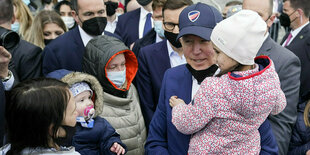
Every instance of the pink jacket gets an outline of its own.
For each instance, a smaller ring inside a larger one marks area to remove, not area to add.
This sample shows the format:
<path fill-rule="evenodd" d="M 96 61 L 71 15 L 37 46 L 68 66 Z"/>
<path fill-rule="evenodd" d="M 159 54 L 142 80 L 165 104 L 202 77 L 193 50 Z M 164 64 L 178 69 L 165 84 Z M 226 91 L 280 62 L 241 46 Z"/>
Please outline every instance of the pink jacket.
<path fill-rule="evenodd" d="M 286 99 L 284 94 L 280 87 L 280 82 L 272 61 L 266 56 L 261 56 L 254 59 L 257 64 L 255 69 L 241 72 L 235 72 L 226 74 L 220 77 L 214 77 L 206 78 L 202 83 L 192 102 L 188 105 L 180 104 L 172 109 L 172 122 L 178 130 L 184 134 L 192 134 L 189 146 L 189 154 L 259 154 L 260 148 L 260 136 L 258 130 L 259 126 L 263 123 L 270 113 L 274 115 L 279 113 L 286 107 Z"/>

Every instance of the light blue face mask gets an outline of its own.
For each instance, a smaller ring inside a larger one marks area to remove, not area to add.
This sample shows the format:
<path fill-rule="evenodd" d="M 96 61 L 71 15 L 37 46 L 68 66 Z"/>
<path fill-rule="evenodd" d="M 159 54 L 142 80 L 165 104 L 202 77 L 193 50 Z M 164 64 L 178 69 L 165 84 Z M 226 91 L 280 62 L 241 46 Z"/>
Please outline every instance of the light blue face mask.
<path fill-rule="evenodd" d="M 19 22 L 13 22 L 15 23 L 11 24 L 11 30 L 12 30 L 18 33 L 20 25 Z"/>
<path fill-rule="evenodd" d="M 123 71 L 111 72 L 107 72 L 107 77 L 119 88 L 125 83 L 126 79 L 126 67 Z"/>
<path fill-rule="evenodd" d="M 163 23 L 162 21 L 154 21 L 154 29 L 159 36 L 163 38 L 166 37 L 164 35 L 164 31 L 162 27 Z"/>
<path fill-rule="evenodd" d="M 24 3 L 28 6 L 30 4 L 30 0 L 23 0 Z"/>

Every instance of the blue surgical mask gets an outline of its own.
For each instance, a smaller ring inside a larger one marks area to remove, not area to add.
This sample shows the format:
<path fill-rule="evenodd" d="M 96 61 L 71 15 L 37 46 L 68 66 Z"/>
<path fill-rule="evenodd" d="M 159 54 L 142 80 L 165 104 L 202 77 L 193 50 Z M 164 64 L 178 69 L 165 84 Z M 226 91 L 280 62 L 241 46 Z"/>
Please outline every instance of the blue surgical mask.
<path fill-rule="evenodd" d="M 163 38 L 166 37 L 164 35 L 164 31 L 162 27 L 163 22 L 161 21 L 155 21 L 154 19 L 154 29 L 159 36 Z"/>
<path fill-rule="evenodd" d="M 12 25 L 11 23 L 11 30 L 12 30 L 18 33 L 20 25 L 20 23 L 16 21 L 16 23 L 15 21 Z"/>
<path fill-rule="evenodd" d="M 24 3 L 28 6 L 30 4 L 30 0 L 23 0 Z"/>
<path fill-rule="evenodd" d="M 123 71 L 109 72 L 107 72 L 107 76 L 109 80 L 110 78 L 110 82 L 111 81 L 119 88 L 125 83 L 126 79 L 126 67 Z"/>

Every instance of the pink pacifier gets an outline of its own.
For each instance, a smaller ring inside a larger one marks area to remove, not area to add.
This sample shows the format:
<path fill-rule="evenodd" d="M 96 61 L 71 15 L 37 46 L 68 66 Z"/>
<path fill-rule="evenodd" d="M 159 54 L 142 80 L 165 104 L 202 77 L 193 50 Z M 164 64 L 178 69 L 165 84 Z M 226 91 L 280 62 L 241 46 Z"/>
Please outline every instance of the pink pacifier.
<path fill-rule="evenodd" d="M 95 110 L 93 105 L 91 106 L 86 107 L 84 111 L 84 115 L 85 115 L 87 119 L 89 119 L 93 118 L 95 114 Z"/>

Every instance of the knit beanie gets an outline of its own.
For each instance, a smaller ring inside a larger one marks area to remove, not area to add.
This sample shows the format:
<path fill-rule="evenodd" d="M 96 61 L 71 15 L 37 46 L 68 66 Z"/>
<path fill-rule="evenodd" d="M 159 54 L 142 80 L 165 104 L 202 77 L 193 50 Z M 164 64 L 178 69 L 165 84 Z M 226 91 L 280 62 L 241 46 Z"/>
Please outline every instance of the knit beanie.
<path fill-rule="evenodd" d="M 256 56 L 258 51 L 262 45 L 265 39 L 264 35 L 267 29 L 267 26 L 265 22 L 256 12 L 249 10 L 242 10 L 237 13 L 226 19 L 217 24 L 213 30 L 211 36 L 211 41 L 222 51 L 228 56 L 235 60 L 241 64 L 246 65 L 254 65 L 254 59 Z"/>
<path fill-rule="evenodd" d="M 90 91 L 91 93 L 91 97 L 93 93 L 93 92 L 89 86 L 86 82 L 78 82 L 74 84 L 73 84 L 70 89 L 70 90 L 73 94 L 74 97 L 79 94 L 85 91 Z"/>

